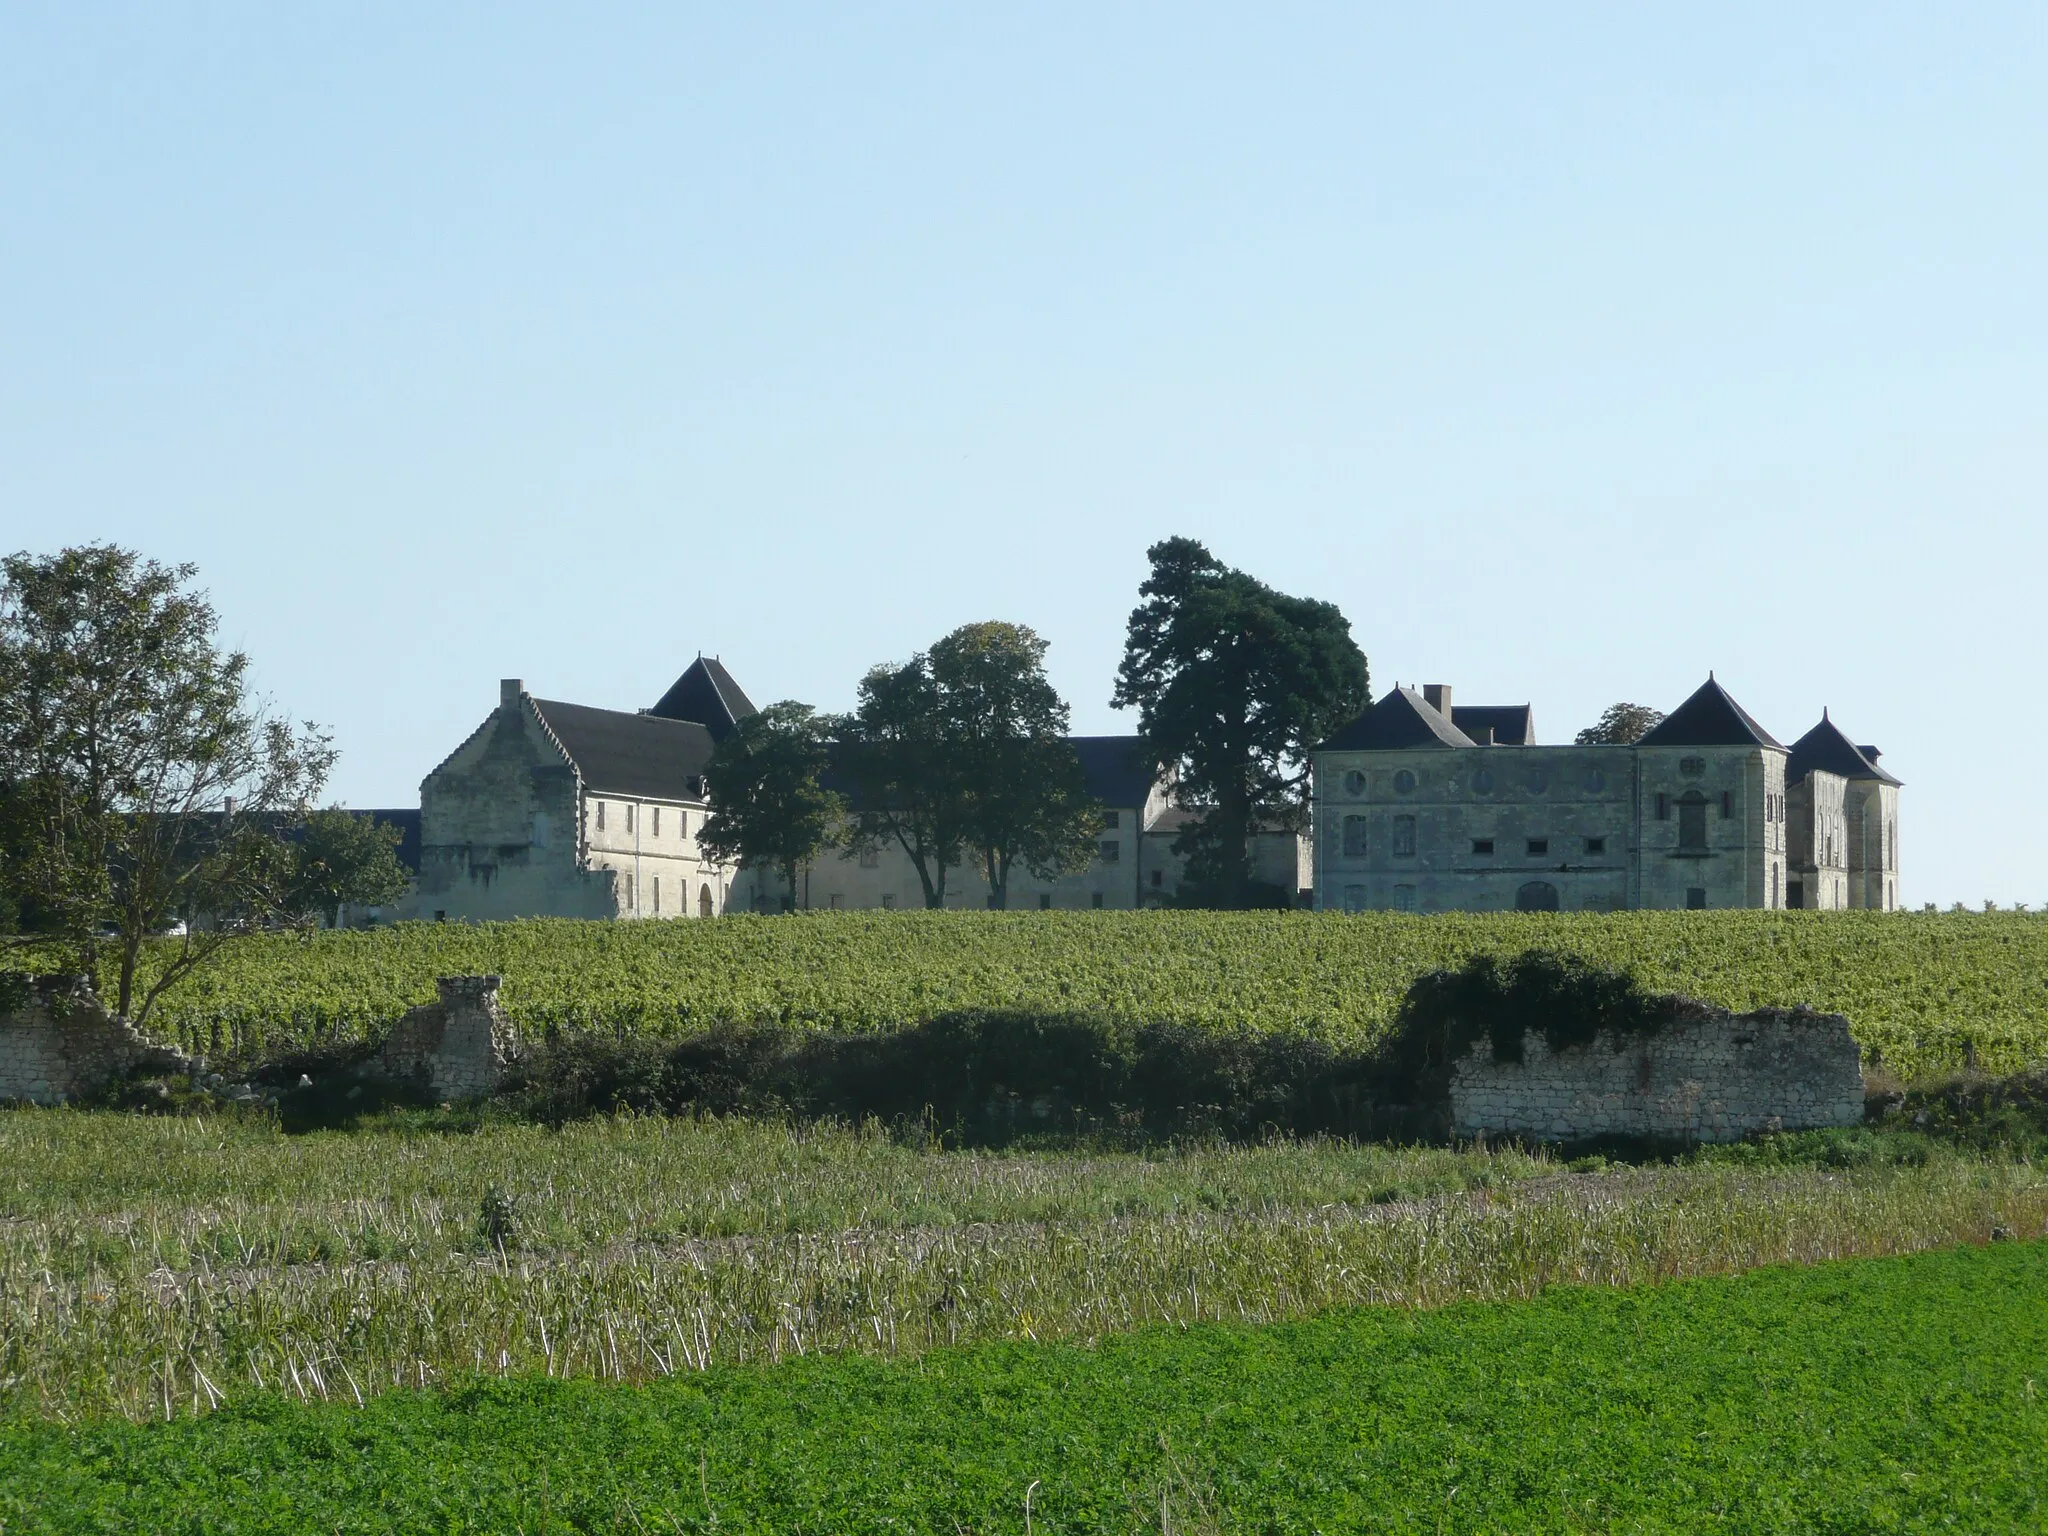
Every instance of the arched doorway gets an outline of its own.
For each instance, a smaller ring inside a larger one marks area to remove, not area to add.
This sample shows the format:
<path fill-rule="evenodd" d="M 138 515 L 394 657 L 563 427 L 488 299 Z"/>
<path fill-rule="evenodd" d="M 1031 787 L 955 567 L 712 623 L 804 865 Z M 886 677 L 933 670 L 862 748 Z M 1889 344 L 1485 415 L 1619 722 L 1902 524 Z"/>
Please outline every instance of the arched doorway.
<path fill-rule="evenodd" d="M 1515 908 L 1519 911 L 1531 911 L 1554 912 L 1560 910 L 1560 894 L 1556 886 L 1546 881 L 1531 881 L 1520 886 L 1516 894 Z"/>

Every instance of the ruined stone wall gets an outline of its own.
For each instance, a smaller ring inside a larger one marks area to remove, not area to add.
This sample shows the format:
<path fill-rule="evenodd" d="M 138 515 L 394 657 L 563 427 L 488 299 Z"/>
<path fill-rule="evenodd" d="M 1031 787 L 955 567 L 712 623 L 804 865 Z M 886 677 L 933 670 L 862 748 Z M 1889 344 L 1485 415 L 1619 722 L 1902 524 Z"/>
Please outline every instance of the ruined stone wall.
<path fill-rule="evenodd" d="M 1853 1125 L 1863 1118 L 1863 1091 L 1858 1052 L 1843 1016 L 1800 1010 L 1763 1010 L 1742 1016 L 1705 1008 L 1652 1034 L 1617 1037 L 1603 1033 L 1589 1045 L 1553 1052 L 1540 1034 L 1525 1036 L 1522 1062 L 1496 1062 L 1484 1038 L 1454 1068 L 1450 1092 L 1453 1127 L 1456 1135 L 1517 1134 L 1544 1140 L 1570 1141 L 1610 1135 L 1659 1137 L 1710 1142 L 1737 1140 L 1753 1132 Z"/>
<path fill-rule="evenodd" d="M 489 975 L 438 978 L 439 1001 L 410 1010 L 363 1072 L 368 1075 L 401 1079 L 418 1083 L 435 1098 L 450 1101 L 483 1097 L 498 1088 L 519 1048 L 517 1033 L 498 1001 L 499 976 Z"/>
<path fill-rule="evenodd" d="M 96 1094 L 113 1082 L 135 1071 L 188 1072 L 193 1066 L 180 1052 L 149 1042 L 129 1024 L 110 1015 L 83 976 L 36 977 L 26 1007 L 0 1016 L 0 1100 L 53 1105 Z"/>

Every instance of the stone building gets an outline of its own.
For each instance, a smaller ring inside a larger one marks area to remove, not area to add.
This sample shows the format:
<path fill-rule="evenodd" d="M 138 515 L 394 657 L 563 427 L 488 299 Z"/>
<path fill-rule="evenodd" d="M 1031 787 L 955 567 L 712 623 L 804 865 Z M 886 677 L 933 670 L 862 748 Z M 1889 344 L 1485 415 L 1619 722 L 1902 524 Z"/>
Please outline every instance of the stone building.
<path fill-rule="evenodd" d="M 1826 719 L 1789 751 L 1711 679 L 1634 745 L 1538 745 L 1529 706 L 1457 707 L 1448 687 L 1396 688 L 1313 754 L 1316 907 L 1336 910 L 1523 911 L 1897 906 L 1897 780 L 1875 766 L 1876 750 L 1851 744 Z"/>
<path fill-rule="evenodd" d="M 701 854 L 695 839 L 708 809 L 702 774 L 716 743 L 753 707 L 717 660 L 699 657 L 651 713 L 630 713 L 533 698 L 517 679 L 502 681 L 498 707 L 422 783 L 418 879 L 403 916 L 442 920 L 490 920 L 529 916 L 604 918 L 712 916 L 725 910 L 733 871 Z"/>
<path fill-rule="evenodd" d="M 895 845 L 863 854 L 831 852 L 800 874 L 798 891 L 788 892 L 775 871 L 732 868 L 705 857 L 695 840 L 710 809 L 702 776 L 714 748 L 755 707 L 717 658 L 699 657 L 649 711 L 630 713 L 533 698 L 516 679 L 503 681 L 498 708 L 421 783 L 415 888 L 396 915 L 427 920 L 496 920 L 516 917 L 669 918 L 783 908 L 920 908 L 925 898 L 912 861 Z M 1186 814 L 1173 805 L 1169 782 L 1148 765 L 1136 736 L 1071 737 L 1104 820 L 1094 858 L 1083 871 L 1044 880 L 1014 869 L 1009 890 L 1012 909 L 1125 909 L 1168 902 L 1177 892 L 1183 863 L 1170 849 Z M 1259 875 L 1293 893 L 1308 887 L 1308 842 L 1290 832 L 1261 833 L 1254 851 Z M 948 907 L 986 906 L 988 890 L 971 858 L 948 871 Z"/>

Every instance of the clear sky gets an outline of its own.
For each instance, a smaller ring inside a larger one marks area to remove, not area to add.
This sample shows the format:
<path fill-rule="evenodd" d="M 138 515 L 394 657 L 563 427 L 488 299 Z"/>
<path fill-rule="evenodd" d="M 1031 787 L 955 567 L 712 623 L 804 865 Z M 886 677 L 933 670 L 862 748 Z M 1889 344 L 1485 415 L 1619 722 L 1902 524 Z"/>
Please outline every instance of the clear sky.
<path fill-rule="evenodd" d="M 700 651 L 720 654 L 754 697 L 847 707 L 860 672 L 981 617 L 1036 626 L 1081 731 L 1129 728 L 1106 704 L 1148 543 L 1181 532 L 1283 589 L 1337 601 L 1370 659 L 1374 683 L 1448 681 L 1463 702 L 1533 702 L 1542 738 L 1563 741 L 1617 698 L 1673 707 L 1710 671 L 1788 743 L 1824 708 L 1905 779 L 1902 899 L 2048 903 L 2048 821 L 2030 791 L 2048 746 L 2040 673 L 2048 634 L 2048 6 L 2019 4 L 1208 5 L 116 5 L 14 1 L 0 8 L 0 546 L 41 550 L 101 538 L 193 563 L 278 705 L 337 731 L 347 803 L 400 806 L 517 675 L 541 696 L 642 708 Z"/>

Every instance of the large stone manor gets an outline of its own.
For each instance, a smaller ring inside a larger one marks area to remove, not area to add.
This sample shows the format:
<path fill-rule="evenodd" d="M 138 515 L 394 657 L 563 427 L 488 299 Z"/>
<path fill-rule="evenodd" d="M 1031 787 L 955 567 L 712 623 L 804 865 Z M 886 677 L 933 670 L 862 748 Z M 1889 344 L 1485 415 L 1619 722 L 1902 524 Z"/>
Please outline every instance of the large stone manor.
<path fill-rule="evenodd" d="M 1898 780 L 1878 765 L 1878 748 L 1857 745 L 1826 716 L 1789 748 L 1780 744 L 1712 678 L 1634 745 L 1538 745 L 1529 706 L 1457 706 L 1449 686 L 1397 687 L 1314 753 L 1315 903 L 1320 909 L 1433 912 L 1748 908 L 1893 909 L 1898 905 Z"/>
<path fill-rule="evenodd" d="M 1826 716 L 1787 749 L 1711 679 L 1635 745 L 1539 745 L 1530 706 L 1458 706 L 1447 686 L 1397 687 L 1313 753 L 1312 835 L 1262 832 L 1255 846 L 1255 875 L 1327 911 L 1556 911 L 1655 908 L 1894 908 L 1898 905 L 1898 781 Z M 733 868 L 705 855 L 696 838 L 710 809 L 702 776 L 714 749 L 755 706 L 716 657 L 699 657 L 650 709 L 629 713 L 533 697 L 517 679 L 502 682 L 497 706 L 422 783 L 419 812 L 374 812 L 401 824 L 416 885 L 395 912 L 350 915 L 472 921 L 531 916 L 645 919 L 698 918 L 739 910 L 922 907 L 922 884 L 900 848 L 825 854 L 787 891 L 773 871 Z M 1071 738 L 1105 823 L 1088 867 L 1047 880 L 1016 870 L 1009 893 L 1012 909 L 1128 909 L 1171 902 L 1183 871 L 1170 846 L 1187 817 L 1133 735 Z M 949 871 L 946 906 L 980 908 L 989 893 L 971 860 Z"/>

